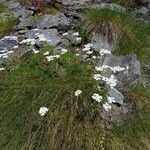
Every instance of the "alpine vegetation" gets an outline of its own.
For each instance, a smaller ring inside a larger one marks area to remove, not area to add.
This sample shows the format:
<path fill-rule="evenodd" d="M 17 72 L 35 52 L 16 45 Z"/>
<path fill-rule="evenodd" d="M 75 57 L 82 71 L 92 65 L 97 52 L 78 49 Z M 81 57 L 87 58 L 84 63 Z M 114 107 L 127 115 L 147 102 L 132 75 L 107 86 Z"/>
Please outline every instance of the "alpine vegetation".
<path fill-rule="evenodd" d="M 12 137 L 12 140 L 7 145 L 7 149 L 11 148 L 11 142 L 14 142 L 13 147 L 15 148 L 19 148 L 31 146 L 37 149 L 37 145 L 36 142 L 40 143 L 40 148 L 41 150 L 45 145 L 47 149 L 59 148 L 59 143 L 63 141 L 67 138 L 69 138 L 71 143 L 70 147 L 81 147 L 82 143 L 76 145 L 77 139 L 85 138 L 90 143 L 92 138 L 96 138 L 97 131 L 99 131 L 100 127 L 94 127 L 93 123 L 98 119 L 94 114 L 100 114 L 100 112 L 103 108 L 102 106 L 107 98 L 105 88 L 106 87 L 100 85 L 100 83 L 93 79 L 94 70 L 87 62 L 83 61 L 82 57 L 77 57 L 74 52 L 63 49 L 57 54 L 51 47 L 49 47 L 35 54 L 31 50 L 31 56 L 27 59 L 24 55 L 13 69 L 8 72 L 2 68 L 0 73 L 3 74 L 4 86 L 1 90 L 0 96 L 1 106 L 0 115 L 1 113 L 1 124 L 7 125 L 7 130 L 1 129 L 1 133 L 5 135 L 0 141 L 5 141 L 5 138 Z M 83 131 L 83 135 L 77 135 L 73 130 L 77 131 L 85 127 L 87 125 L 86 133 L 91 134 L 91 128 L 95 128 L 95 131 L 92 136 L 86 136 Z M 41 142 L 41 135 L 46 142 Z M 60 130 L 63 137 L 60 139 Z M 16 130 L 15 132 L 15 127 L 20 127 Z M 28 144 L 28 140 L 33 141 Z M 13 141 L 17 138 L 19 141 Z M 23 142 L 22 139 L 28 139 Z M 27 132 L 32 129 L 34 131 Z M 77 138 L 73 139 L 74 135 Z M 68 144 L 65 141 L 64 145 Z M 28 128 L 30 124 L 31 129 Z M 16 133 L 14 134 L 11 130 L 12 130 Z M 98 86 L 102 86 L 99 89 Z M 33 137 L 32 134 L 36 134 Z"/>
<path fill-rule="evenodd" d="M 148 51 L 148 55 L 145 55 L 148 48 L 150 44 L 148 38 L 150 35 L 150 27 L 149 23 L 145 23 L 143 20 L 139 19 L 133 14 L 128 12 L 120 11 L 116 9 L 112 9 L 107 7 L 96 7 L 94 8 L 89 8 L 84 11 L 85 21 L 89 30 L 95 33 L 100 32 L 105 38 L 106 39 L 115 46 L 116 50 L 115 54 L 129 54 L 127 53 L 132 52 L 136 53 L 139 58 L 142 62 L 146 62 L 150 59 L 150 55 Z"/>

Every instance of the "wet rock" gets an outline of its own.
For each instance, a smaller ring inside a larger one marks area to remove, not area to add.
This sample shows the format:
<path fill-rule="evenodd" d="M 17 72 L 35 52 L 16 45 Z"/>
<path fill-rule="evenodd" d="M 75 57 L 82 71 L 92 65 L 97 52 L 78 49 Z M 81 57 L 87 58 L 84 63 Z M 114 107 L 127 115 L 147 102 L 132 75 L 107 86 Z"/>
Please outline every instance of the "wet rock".
<path fill-rule="evenodd" d="M 62 28 L 70 25 L 70 20 L 62 13 L 58 13 L 58 14 L 54 16 L 52 15 L 46 15 L 38 19 L 37 20 L 35 25 L 37 28 L 44 29 L 49 29 L 49 28 L 61 26 Z"/>

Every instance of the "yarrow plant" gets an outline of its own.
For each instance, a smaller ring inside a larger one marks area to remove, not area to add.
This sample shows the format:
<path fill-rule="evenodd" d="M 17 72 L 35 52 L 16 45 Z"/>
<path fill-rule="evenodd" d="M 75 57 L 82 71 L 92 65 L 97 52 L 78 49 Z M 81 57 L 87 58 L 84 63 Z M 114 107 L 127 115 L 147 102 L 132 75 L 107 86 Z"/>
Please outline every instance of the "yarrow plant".
<path fill-rule="evenodd" d="M 41 116 L 45 116 L 45 115 L 48 111 L 49 109 L 46 107 L 40 107 L 39 111 L 38 112 Z"/>

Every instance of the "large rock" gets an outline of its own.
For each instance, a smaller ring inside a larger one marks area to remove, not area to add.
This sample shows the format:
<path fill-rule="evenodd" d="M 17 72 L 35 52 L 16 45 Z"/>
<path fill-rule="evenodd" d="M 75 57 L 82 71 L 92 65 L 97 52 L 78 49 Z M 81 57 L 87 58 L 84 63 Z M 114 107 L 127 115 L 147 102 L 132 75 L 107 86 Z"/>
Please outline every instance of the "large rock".
<path fill-rule="evenodd" d="M 35 29 L 28 31 L 26 34 L 26 38 L 31 39 L 37 39 L 38 42 L 48 42 L 50 44 L 55 46 L 61 43 L 62 41 L 62 40 L 59 34 L 58 33 L 57 29 L 48 29 L 44 30 L 40 29 Z"/>
<path fill-rule="evenodd" d="M 107 111 L 103 110 L 100 115 L 101 122 L 104 126 L 104 128 L 110 129 L 114 127 L 114 126 L 118 126 L 126 119 L 132 114 L 133 108 L 133 104 L 131 103 L 124 103 L 123 105 L 119 107 L 115 105 L 112 104 L 111 107 L 113 108 L 109 111 Z"/>
<path fill-rule="evenodd" d="M 125 70 L 116 74 L 118 81 L 119 81 L 117 86 L 119 87 L 117 88 L 123 88 L 127 86 L 134 81 L 140 78 L 141 76 L 141 66 L 139 61 L 138 60 L 136 55 L 134 54 L 130 54 L 128 55 L 122 56 L 118 56 L 108 55 L 105 57 L 103 65 L 107 65 L 112 67 L 119 66 L 125 68 Z"/>
<path fill-rule="evenodd" d="M 96 51 L 100 51 L 102 49 L 107 49 L 113 51 L 114 50 L 113 45 L 114 44 L 110 44 L 104 37 L 99 34 L 97 34 L 94 36 L 93 37 L 91 40 L 91 44 L 93 44 L 93 48 L 94 47 Z"/>
<path fill-rule="evenodd" d="M 124 97 L 122 93 L 117 90 L 118 89 L 112 88 L 114 89 L 110 89 L 108 92 L 109 96 L 114 97 L 115 101 L 114 104 L 119 105 L 123 105 L 124 101 Z"/>
<path fill-rule="evenodd" d="M 77 5 L 86 4 L 92 0 L 57 0 L 57 1 L 62 3 L 64 5 L 68 5 L 66 6 L 70 5 L 68 6 L 73 6 Z"/>
<path fill-rule="evenodd" d="M 70 25 L 70 20 L 62 13 L 58 13 L 58 14 L 54 16 L 55 15 L 47 15 L 40 17 L 42 18 L 37 19 L 35 26 L 38 28 L 43 29 L 48 29 L 54 27 L 58 27 L 58 26 L 62 27 L 62 28 Z"/>
<path fill-rule="evenodd" d="M 0 39 L 0 51 L 3 50 L 7 50 L 11 49 L 16 46 L 18 46 L 18 40 L 17 36 L 5 36 L 4 38 Z"/>

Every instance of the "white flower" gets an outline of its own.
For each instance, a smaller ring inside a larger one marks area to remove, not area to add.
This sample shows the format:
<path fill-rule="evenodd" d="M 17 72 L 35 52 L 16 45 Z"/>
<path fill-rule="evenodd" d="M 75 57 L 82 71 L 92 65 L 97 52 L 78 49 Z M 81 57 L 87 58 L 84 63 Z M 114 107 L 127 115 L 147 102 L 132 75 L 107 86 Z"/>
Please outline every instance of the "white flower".
<path fill-rule="evenodd" d="M 59 55 L 55 55 L 52 57 L 58 58 L 61 56 Z"/>
<path fill-rule="evenodd" d="M 0 70 L 1 71 L 5 70 L 5 68 L 3 67 L 1 67 Z"/>
<path fill-rule="evenodd" d="M 42 54 L 46 56 L 47 55 L 49 55 L 49 51 L 47 51 L 44 53 Z"/>
<path fill-rule="evenodd" d="M 89 51 L 93 45 L 94 44 L 89 44 L 91 43 L 84 45 L 83 51 Z"/>
<path fill-rule="evenodd" d="M 19 46 L 14 46 L 13 49 L 17 49 L 18 47 Z"/>
<path fill-rule="evenodd" d="M 114 75 L 111 75 L 110 78 L 106 77 L 102 77 L 102 80 L 106 82 L 111 88 L 115 87 L 117 84 L 117 79 L 115 79 Z"/>
<path fill-rule="evenodd" d="M 97 71 L 103 71 L 103 67 L 101 66 L 96 66 L 95 69 Z"/>
<path fill-rule="evenodd" d="M 129 65 L 127 65 L 126 68 L 127 71 L 129 69 Z"/>
<path fill-rule="evenodd" d="M 83 39 L 80 37 L 76 37 L 76 39 L 77 41 L 81 41 Z"/>
<path fill-rule="evenodd" d="M 113 97 L 108 96 L 107 99 L 108 103 L 112 103 L 115 102 L 115 98 Z"/>
<path fill-rule="evenodd" d="M 64 36 L 68 35 L 67 31 L 66 33 L 62 34 Z"/>
<path fill-rule="evenodd" d="M 92 97 L 92 98 L 98 102 L 101 102 L 102 100 L 102 96 L 98 95 L 100 94 L 94 93 Z"/>
<path fill-rule="evenodd" d="M 81 90 L 77 90 L 76 92 L 75 90 L 75 96 L 77 97 L 83 92 Z"/>
<path fill-rule="evenodd" d="M 81 55 L 77 53 L 76 56 L 77 56 Z"/>
<path fill-rule="evenodd" d="M 107 111 L 111 110 L 111 106 L 106 102 L 107 103 L 103 104 L 103 108 Z"/>
<path fill-rule="evenodd" d="M 45 114 L 50 110 L 46 107 L 40 107 L 39 111 L 38 112 L 41 116 L 45 116 Z"/>
<path fill-rule="evenodd" d="M 76 32 L 71 35 L 75 36 L 79 36 L 79 34 L 80 33 Z"/>
<path fill-rule="evenodd" d="M 110 67 L 110 68 L 114 73 L 124 71 L 126 69 L 124 67 L 116 66 L 114 67 Z"/>
<path fill-rule="evenodd" d="M 89 55 L 93 53 L 93 51 L 88 51 L 87 54 L 89 54 Z"/>
<path fill-rule="evenodd" d="M 93 77 L 96 81 L 97 79 L 97 81 L 102 79 L 102 76 L 99 74 L 94 74 Z"/>
<path fill-rule="evenodd" d="M 93 60 L 94 59 L 98 58 L 96 56 L 92 56 Z"/>
<path fill-rule="evenodd" d="M 82 51 L 89 51 L 90 49 L 90 47 L 85 47 L 85 49 L 84 47 Z"/>
<path fill-rule="evenodd" d="M 32 49 L 33 53 L 35 54 L 39 53 L 39 51 L 34 49 Z"/>
<path fill-rule="evenodd" d="M 54 58 L 53 56 L 46 56 L 47 61 L 51 61 L 55 59 Z"/>
<path fill-rule="evenodd" d="M 102 49 L 101 48 L 100 53 L 102 56 L 106 54 L 111 54 L 111 51 L 106 49 Z"/>
<path fill-rule="evenodd" d="M 15 51 L 8 51 L 7 54 L 11 54 Z"/>
<path fill-rule="evenodd" d="M 31 45 L 29 44 L 34 45 L 35 45 L 35 41 L 36 43 L 35 39 L 25 39 L 21 42 L 20 43 L 20 44 L 24 44 Z"/>
<path fill-rule="evenodd" d="M 62 49 L 61 52 L 61 54 L 64 54 L 69 51 L 66 49 Z"/>

